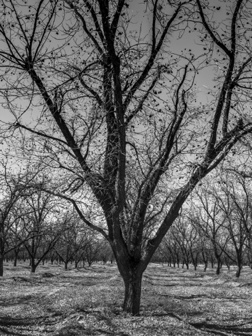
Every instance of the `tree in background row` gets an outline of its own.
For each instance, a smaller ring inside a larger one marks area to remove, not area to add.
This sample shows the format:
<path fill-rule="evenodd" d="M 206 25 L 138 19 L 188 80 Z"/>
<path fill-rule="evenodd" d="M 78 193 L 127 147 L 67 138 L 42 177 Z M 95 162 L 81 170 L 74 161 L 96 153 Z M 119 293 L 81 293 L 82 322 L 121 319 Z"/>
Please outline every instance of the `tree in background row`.
<path fill-rule="evenodd" d="M 167 258 L 167 261 L 171 264 L 179 266 L 181 262 L 188 267 L 192 263 L 196 269 L 199 262 L 204 263 L 206 269 L 209 261 L 213 259 L 216 264 L 216 274 L 220 274 L 223 263 L 225 263 L 229 269 L 230 264 L 237 266 L 236 276 L 239 277 L 244 264 L 251 266 L 251 236 L 252 224 L 251 226 L 252 205 L 251 182 L 237 171 L 229 168 L 225 171 L 220 171 L 215 178 L 215 183 L 210 183 L 211 178 L 205 180 L 203 186 L 196 188 L 191 199 L 183 209 L 182 213 L 173 226 L 163 241 L 159 252 L 162 256 Z"/>
<path fill-rule="evenodd" d="M 8 157 L 2 157 L 0 164 L 0 184 L 1 188 L 0 205 L 0 276 L 3 276 L 4 269 L 3 264 L 5 256 L 12 251 L 16 251 L 31 237 L 30 234 L 26 235 L 20 235 L 21 231 L 20 224 L 21 219 L 27 214 L 23 208 L 22 210 L 22 199 L 27 196 L 28 191 L 25 186 L 30 184 L 34 177 L 35 176 L 18 171 L 18 167 L 16 167 L 17 171 L 16 173 L 11 172 L 11 162 L 9 162 Z"/>
<path fill-rule="evenodd" d="M 22 219 L 22 229 L 25 235 L 29 235 L 32 237 L 24 242 L 24 246 L 28 253 L 31 265 L 31 272 L 34 273 L 36 269 L 46 256 L 54 247 L 62 234 L 63 230 L 64 230 L 63 225 L 59 225 L 60 220 L 56 214 L 62 209 L 58 200 L 51 196 L 51 195 L 41 191 L 33 191 L 30 188 L 30 195 L 23 200 L 23 206 L 26 210 L 26 215 Z"/>

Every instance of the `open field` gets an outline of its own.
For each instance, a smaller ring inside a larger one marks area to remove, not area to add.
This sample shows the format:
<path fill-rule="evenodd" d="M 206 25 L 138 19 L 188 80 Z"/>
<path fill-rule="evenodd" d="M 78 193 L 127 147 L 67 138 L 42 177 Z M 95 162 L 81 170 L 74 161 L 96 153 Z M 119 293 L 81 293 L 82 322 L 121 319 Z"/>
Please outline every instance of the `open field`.
<path fill-rule="evenodd" d="M 0 281 L 0 335 L 26 336 L 46 336 L 119 335 L 123 336 L 158 335 L 189 335 L 193 336 L 204 335 L 252 335 L 252 271 L 245 267 L 239 280 L 234 277 L 235 269 L 229 272 L 225 270 L 218 278 L 211 269 L 206 272 L 181 269 L 175 269 L 155 264 L 150 265 L 145 274 L 143 283 L 141 316 L 133 317 L 123 312 L 120 307 L 123 297 L 123 285 L 115 265 L 105 265 L 98 264 L 86 269 L 64 271 L 62 267 L 47 264 L 39 267 L 36 274 L 30 275 L 28 264 L 21 263 L 15 268 L 10 264 L 5 264 L 5 275 Z"/>

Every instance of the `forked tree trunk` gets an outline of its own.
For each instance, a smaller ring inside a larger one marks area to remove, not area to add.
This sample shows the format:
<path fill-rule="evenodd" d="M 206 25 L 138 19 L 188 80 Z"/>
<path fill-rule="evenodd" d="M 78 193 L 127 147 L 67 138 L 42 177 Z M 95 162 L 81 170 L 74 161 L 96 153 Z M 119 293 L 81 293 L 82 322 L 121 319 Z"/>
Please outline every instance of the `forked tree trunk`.
<path fill-rule="evenodd" d="M 129 274 L 128 275 L 123 277 L 125 288 L 123 310 L 134 315 L 139 315 L 140 309 L 141 296 L 142 278 L 143 272 L 142 272 L 135 270 L 130 270 Z"/>
<path fill-rule="evenodd" d="M 148 264 L 148 260 L 142 261 L 144 260 L 136 260 L 136 257 L 129 256 L 128 252 L 125 248 L 124 250 L 115 249 L 114 252 L 115 257 L 118 268 L 119 271 L 124 283 L 124 299 L 122 307 L 124 311 L 135 316 L 139 315 L 140 311 L 141 294 L 142 282 L 142 277 L 145 270 Z"/>

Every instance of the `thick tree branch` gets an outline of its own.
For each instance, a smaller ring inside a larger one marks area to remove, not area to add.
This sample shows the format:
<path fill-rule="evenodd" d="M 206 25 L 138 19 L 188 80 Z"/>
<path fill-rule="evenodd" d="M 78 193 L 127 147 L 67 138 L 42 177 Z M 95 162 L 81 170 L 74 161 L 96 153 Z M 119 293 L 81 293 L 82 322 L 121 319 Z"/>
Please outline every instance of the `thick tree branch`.
<path fill-rule="evenodd" d="M 37 131 L 34 130 L 26 126 L 21 124 L 18 122 L 14 124 L 14 127 L 19 128 L 21 128 L 26 130 L 32 133 L 54 141 L 64 144 L 66 146 L 70 147 L 68 143 L 63 140 L 49 135 L 43 132 Z"/>

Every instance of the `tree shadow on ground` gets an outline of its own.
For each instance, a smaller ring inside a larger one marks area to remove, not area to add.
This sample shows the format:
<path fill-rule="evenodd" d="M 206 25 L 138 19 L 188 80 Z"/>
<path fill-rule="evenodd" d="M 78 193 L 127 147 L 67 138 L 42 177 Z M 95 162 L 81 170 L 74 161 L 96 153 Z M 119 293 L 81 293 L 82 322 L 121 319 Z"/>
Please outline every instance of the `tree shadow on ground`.
<path fill-rule="evenodd" d="M 212 324 L 214 323 L 200 322 L 190 323 L 190 325 L 197 329 L 210 332 L 219 335 L 233 335 L 240 336 L 244 335 L 251 336 L 252 334 L 252 320 L 251 322 L 251 327 L 247 327 L 247 323 L 234 324 L 230 325 Z"/>
<path fill-rule="evenodd" d="M 23 318 L 16 318 L 10 316 L 6 316 L 4 317 L 0 317 L 0 327 L 2 326 L 6 327 L 11 326 L 25 326 L 37 324 L 45 319 L 45 317 L 37 317 L 31 318 L 33 317 Z"/>
<path fill-rule="evenodd" d="M 14 318 L 10 316 L 6 316 L 4 317 L 0 317 L 0 333 L 2 336 L 1 332 L 5 335 L 21 336 L 25 335 L 24 332 L 28 333 L 26 334 L 28 335 L 30 331 L 30 327 L 34 325 L 35 324 L 37 324 L 40 319 L 41 318 L 30 318 L 32 317 L 26 318 Z M 16 330 L 11 330 L 14 328 Z"/>
<path fill-rule="evenodd" d="M 32 302 L 30 301 L 34 301 L 34 295 L 26 295 L 26 296 L 11 298 L 6 298 L 3 300 L 1 301 L 0 299 L 0 307 L 9 307 L 18 305 L 22 304 L 20 305 L 26 304 L 28 305 Z M 1 322 L 1 316 L 0 318 L 0 324 Z"/>

